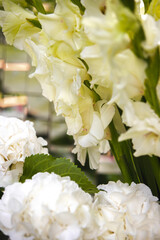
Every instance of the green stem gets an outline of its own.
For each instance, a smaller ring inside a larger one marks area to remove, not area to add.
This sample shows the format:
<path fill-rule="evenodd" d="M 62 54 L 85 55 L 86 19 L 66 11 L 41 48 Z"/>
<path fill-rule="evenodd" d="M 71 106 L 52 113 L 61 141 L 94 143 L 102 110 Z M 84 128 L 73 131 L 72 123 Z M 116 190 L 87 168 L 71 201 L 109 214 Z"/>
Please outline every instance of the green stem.
<path fill-rule="evenodd" d="M 158 158 L 154 156 L 152 157 L 148 156 L 134 157 L 133 153 L 133 149 L 131 141 L 129 140 L 121 142 L 118 142 L 119 135 L 114 125 L 114 124 L 113 120 L 109 126 L 111 134 L 112 139 L 110 142 L 110 146 L 113 154 L 115 158 L 123 176 L 125 182 L 129 183 L 129 184 L 133 181 L 136 183 L 141 183 L 139 182 L 146 184 L 151 190 L 153 195 L 158 197 L 160 200 L 160 162 Z"/>
<path fill-rule="evenodd" d="M 157 93 L 157 89 L 156 88 L 159 80 L 160 72 L 159 68 L 160 64 L 160 59 L 159 48 L 155 49 L 155 54 L 147 60 L 148 66 L 146 70 L 146 75 L 147 77 L 144 84 L 145 86 L 145 97 L 148 102 L 157 115 L 160 117 L 160 104 Z"/>
<path fill-rule="evenodd" d="M 159 191 L 159 195 L 160 193 L 160 159 L 156 158 L 158 157 L 153 156 L 150 162 L 151 162 L 152 169 L 155 177 L 156 179 L 157 184 Z"/>
<path fill-rule="evenodd" d="M 118 165 L 119 165 L 121 171 L 125 181 L 129 183 L 130 183 L 133 181 L 139 184 L 140 180 L 134 161 L 131 147 L 129 141 L 118 142 L 118 139 L 119 135 L 116 130 L 114 125 L 113 121 L 112 121 L 109 126 L 111 134 L 112 139 L 110 142 L 111 149 L 116 160 Z"/>
<path fill-rule="evenodd" d="M 142 156 L 135 158 L 135 159 L 136 166 L 138 166 L 141 172 L 141 177 L 142 175 L 141 182 L 147 185 L 151 190 L 153 195 L 158 197 L 159 199 L 160 197 L 160 161 L 155 156 L 151 157 L 147 155 L 143 156 Z"/>

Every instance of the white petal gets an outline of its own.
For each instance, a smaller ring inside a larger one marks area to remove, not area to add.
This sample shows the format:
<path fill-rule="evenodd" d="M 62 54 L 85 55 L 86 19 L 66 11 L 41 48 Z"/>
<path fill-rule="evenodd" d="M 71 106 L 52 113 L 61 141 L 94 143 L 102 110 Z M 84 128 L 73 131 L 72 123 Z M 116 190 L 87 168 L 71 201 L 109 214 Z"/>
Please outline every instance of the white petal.
<path fill-rule="evenodd" d="M 92 135 L 90 133 L 89 134 L 82 136 L 80 136 L 78 137 L 78 141 L 79 145 L 85 148 L 92 147 L 92 146 L 96 146 L 98 143 L 97 139 Z"/>
<path fill-rule="evenodd" d="M 100 120 L 100 115 L 96 112 L 94 112 L 93 115 L 93 120 L 92 125 L 90 131 L 89 131 L 91 135 L 93 135 L 96 139 L 101 140 L 103 138 L 104 134 L 104 130 L 101 119 Z"/>
<path fill-rule="evenodd" d="M 90 168 L 93 169 L 97 169 L 98 167 L 99 162 L 100 158 L 100 153 L 98 149 L 98 147 L 90 147 L 92 148 L 88 148 L 89 162 Z"/>

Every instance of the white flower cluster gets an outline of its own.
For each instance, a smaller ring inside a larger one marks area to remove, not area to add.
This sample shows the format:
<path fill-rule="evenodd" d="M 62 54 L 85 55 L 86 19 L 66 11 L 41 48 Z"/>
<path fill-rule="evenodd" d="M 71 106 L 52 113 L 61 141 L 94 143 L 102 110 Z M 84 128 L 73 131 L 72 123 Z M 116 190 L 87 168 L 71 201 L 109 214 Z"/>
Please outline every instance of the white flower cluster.
<path fill-rule="evenodd" d="M 124 116 L 128 115 L 135 110 L 134 104 L 136 101 L 136 108 L 141 109 L 142 105 L 140 101 L 144 96 L 145 90 L 146 70 L 148 66 L 147 57 L 153 57 L 156 47 L 159 47 L 160 37 L 160 26 L 158 2 L 153 0 L 148 10 L 148 14 L 144 14 L 144 4 L 139 0 L 135 0 L 135 5 L 136 11 L 134 13 L 124 6 L 120 0 L 111 1 L 99 0 L 82 0 L 81 2 L 85 8 L 84 14 L 82 15 L 79 7 L 70 0 L 56 0 L 56 5 L 53 13 L 47 14 L 38 13 L 35 18 L 34 13 L 10 0 L 2 0 L 3 6 L 5 11 L 0 11 L 0 22 L 7 42 L 22 50 L 24 50 L 32 57 L 32 65 L 35 66 L 35 71 L 29 76 L 37 78 L 41 85 L 44 96 L 54 103 L 57 115 L 61 114 L 64 116 L 68 129 L 68 134 L 73 135 L 76 145 L 73 152 L 78 154 L 78 158 L 84 165 L 87 152 L 89 156 L 91 168 L 97 168 L 100 157 L 100 153 L 106 153 L 109 149 L 110 132 L 108 127 L 115 114 L 115 104 L 122 110 Z M 130 122 L 122 117 L 122 121 L 132 129 L 120 138 L 121 141 L 126 139 L 131 138 L 133 142 L 135 150 L 135 156 L 145 155 L 147 150 L 147 154 L 160 156 L 160 136 L 159 129 L 155 134 L 155 128 L 158 129 L 160 122 L 159 118 L 156 114 L 152 114 L 152 120 L 158 125 L 150 124 L 150 118 L 139 110 L 137 113 L 137 121 L 133 120 L 130 114 Z M 145 35 L 143 41 L 138 43 L 138 34 L 137 42 L 133 43 L 133 38 L 141 30 L 141 35 Z M 41 28 L 32 25 L 27 19 L 34 19 L 38 21 Z M 145 146 L 139 150 L 139 140 L 141 137 Z M 137 43 L 137 54 L 133 50 Z M 159 82 L 156 90 L 158 96 L 159 86 Z M 144 133 L 143 128 L 147 125 L 148 127 Z M 144 57 L 139 56 L 142 52 Z"/>
<path fill-rule="evenodd" d="M 42 147 L 48 144 L 42 137 L 37 138 L 35 130 L 32 122 L 28 121 L 23 121 L 16 118 L 9 118 L 0 116 L 0 187 L 5 187 L 13 182 L 18 181 L 23 171 L 23 164 L 26 157 L 40 153 L 48 153 L 48 149 Z"/>
<path fill-rule="evenodd" d="M 69 177 L 61 177 L 53 173 L 38 173 L 30 180 L 26 180 L 25 183 L 15 183 L 7 187 L 0 202 L 0 230 L 10 237 L 11 240 L 99 240 L 153 240 L 160 239 L 160 230 L 159 226 L 160 218 L 160 205 L 156 202 L 157 198 L 152 196 L 150 189 L 143 184 L 137 184 L 132 183 L 130 187 L 128 184 L 110 182 L 106 185 L 99 186 L 100 192 L 95 195 L 94 199 L 77 186 L 76 182 L 71 181 Z"/>
<path fill-rule="evenodd" d="M 110 182 L 106 185 L 99 185 L 98 187 L 100 191 L 95 197 L 94 202 L 95 218 L 99 227 L 101 231 L 100 236 L 102 237 L 99 239 L 130 240 L 158 240 L 160 237 L 160 230 L 159 226 L 160 222 L 160 205 L 156 202 L 158 199 L 152 195 L 151 191 L 146 185 L 142 184 L 137 184 L 133 183 L 129 186 L 127 183 L 125 184 L 120 181 L 116 182 Z"/>
<path fill-rule="evenodd" d="M 7 187 L 0 203 L 0 229 L 6 234 L 10 236 L 11 240 L 20 240 L 37 239 L 47 240 L 51 239 L 64 240 L 89 239 L 93 239 L 93 232 L 91 220 L 91 207 L 92 199 L 90 195 L 81 190 L 75 182 L 70 181 L 69 177 L 61 177 L 52 173 L 53 174 L 45 173 L 38 173 L 30 180 L 28 180 L 24 183 L 16 183 Z"/>

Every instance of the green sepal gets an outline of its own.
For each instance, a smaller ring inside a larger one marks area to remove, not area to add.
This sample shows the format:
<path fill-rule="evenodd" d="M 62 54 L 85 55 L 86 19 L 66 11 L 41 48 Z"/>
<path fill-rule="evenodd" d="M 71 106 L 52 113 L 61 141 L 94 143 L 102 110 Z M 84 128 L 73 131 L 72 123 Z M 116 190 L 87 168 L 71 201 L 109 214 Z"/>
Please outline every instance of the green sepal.
<path fill-rule="evenodd" d="M 40 23 L 37 19 L 31 19 L 27 18 L 25 19 L 35 27 L 42 29 L 42 27 Z"/>
<path fill-rule="evenodd" d="M 86 81 L 85 79 L 84 84 L 90 91 L 92 91 L 95 102 L 99 101 L 100 100 L 102 99 L 100 97 L 93 88 L 91 88 L 91 85 L 89 81 L 87 79 Z"/>
<path fill-rule="evenodd" d="M 133 12 L 134 12 L 135 8 L 135 4 L 134 0 L 120 0 L 124 6 L 128 8 Z"/>
<path fill-rule="evenodd" d="M 89 88 L 91 91 L 90 85 L 91 85 L 89 81 L 88 80 L 84 80 L 84 82 L 85 86 Z"/>
<path fill-rule="evenodd" d="M 82 4 L 80 0 L 71 0 L 72 3 L 78 6 L 82 15 L 84 14 L 85 8 Z"/>
<path fill-rule="evenodd" d="M 64 158 L 56 158 L 50 155 L 41 154 L 37 154 L 26 158 L 24 164 L 23 170 L 23 174 L 20 179 L 20 182 L 24 182 L 27 179 L 31 179 L 33 175 L 34 175 L 39 172 L 46 172 L 50 173 L 54 172 L 56 174 L 62 176 L 60 177 L 69 176 L 71 180 L 75 181 L 84 191 L 91 194 L 99 192 L 95 185 L 91 183 L 84 173 L 84 172 L 68 159 Z"/>
<path fill-rule="evenodd" d="M 78 59 L 82 62 L 88 72 L 89 69 L 89 66 L 88 65 L 82 58 L 78 57 Z"/>
<path fill-rule="evenodd" d="M 35 7 L 37 11 L 43 14 L 46 14 L 46 12 L 44 8 L 41 0 L 26 0 L 27 3 L 33 7 Z"/>
<path fill-rule="evenodd" d="M 143 0 L 145 8 L 145 13 L 146 13 L 148 9 L 150 4 L 152 1 L 153 0 Z"/>

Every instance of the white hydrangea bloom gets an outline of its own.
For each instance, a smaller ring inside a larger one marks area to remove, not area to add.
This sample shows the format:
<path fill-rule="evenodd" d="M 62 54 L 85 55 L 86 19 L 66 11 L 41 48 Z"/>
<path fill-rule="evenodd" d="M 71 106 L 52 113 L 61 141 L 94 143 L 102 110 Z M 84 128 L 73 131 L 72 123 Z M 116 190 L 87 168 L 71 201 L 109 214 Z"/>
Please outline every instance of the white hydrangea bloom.
<path fill-rule="evenodd" d="M 23 121 L 16 118 L 9 118 L 0 116 L 0 187 L 5 187 L 10 184 L 18 180 L 23 170 L 23 163 L 26 157 L 32 155 L 39 153 L 48 153 L 47 148 L 42 147 L 48 144 L 42 137 L 37 138 L 35 130 L 32 122 L 28 121 Z"/>
<path fill-rule="evenodd" d="M 33 239 L 38 240 L 38 239 L 45 240 L 76 240 L 93 239 L 96 230 L 92 224 L 91 211 L 92 197 L 81 189 L 75 182 L 71 181 L 69 177 L 61 177 L 53 173 L 38 173 L 30 180 L 26 180 L 25 183 L 15 183 L 7 187 L 1 200 L 0 201 L 0 229 L 9 236 L 11 240 L 29 240 Z"/>
<path fill-rule="evenodd" d="M 158 199 L 152 195 L 151 191 L 146 185 L 142 184 L 137 184 L 133 183 L 129 186 L 128 184 L 124 184 L 119 181 L 117 183 L 111 182 L 105 185 L 99 185 L 98 187 L 101 191 L 95 195 L 94 204 L 94 209 L 95 219 L 99 227 L 99 234 L 98 239 L 109 240 L 123 240 L 127 239 L 131 240 L 149 240 L 153 239 L 156 240 L 160 239 L 160 230 L 159 226 L 160 220 L 160 205 L 156 202 Z"/>

